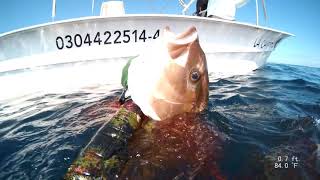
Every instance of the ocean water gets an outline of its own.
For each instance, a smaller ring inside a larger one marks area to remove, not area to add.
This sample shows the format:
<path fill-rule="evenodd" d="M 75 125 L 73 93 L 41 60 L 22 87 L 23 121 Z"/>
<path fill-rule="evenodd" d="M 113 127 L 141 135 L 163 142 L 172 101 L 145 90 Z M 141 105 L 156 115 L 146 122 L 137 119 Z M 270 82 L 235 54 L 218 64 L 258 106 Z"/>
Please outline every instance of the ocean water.
<path fill-rule="evenodd" d="M 266 66 L 247 75 L 236 76 L 215 80 L 209 84 L 209 104 L 207 110 L 201 114 L 208 127 L 206 131 L 189 131 L 188 125 L 170 124 L 159 125 L 160 130 L 176 126 L 188 132 L 187 136 L 202 148 L 194 147 L 192 151 L 178 151 L 178 159 L 185 156 L 193 156 L 187 153 L 194 152 L 209 158 L 211 166 L 206 167 L 198 178 L 237 179 L 319 179 L 320 175 L 320 69 L 307 67 L 275 64 L 267 64 Z M 16 75 L 10 77 L 6 74 L 1 74 L 0 79 L 6 86 L 17 87 L 12 90 L 3 86 L 0 101 L 0 179 L 59 179 L 63 177 L 71 163 L 90 140 L 103 123 L 104 109 L 99 104 L 104 101 L 112 98 L 119 93 L 119 87 L 104 83 L 104 69 L 95 73 L 101 78 L 96 81 L 89 79 L 85 81 L 93 81 L 89 87 L 77 89 L 83 85 L 83 81 L 75 81 L 71 89 L 58 89 L 50 75 L 39 84 L 35 84 L 33 88 L 22 82 L 21 78 L 29 76 L 31 80 L 35 75 L 24 76 Z M 133 143 L 153 142 L 145 137 L 143 132 L 139 131 L 135 136 Z M 199 137 L 203 132 L 220 137 L 218 142 L 213 144 L 204 136 Z M 133 172 L 129 167 L 138 166 L 137 161 L 132 159 L 125 171 L 129 174 Z M 205 172 L 213 172 L 213 176 L 205 176 Z M 44 85 L 55 91 L 41 89 Z M 76 78 L 81 79 L 87 76 L 78 74 Z M 22 84 L 17 85 L 13 82 L 19 79 Z M 155 131 L 160 135 L 167 131 Z M 159 174 L 158 179 L 167 177 Z M 194 122 L 190 122 L 193 126 L 198 127 Z M 162 138 L 163 142 L 167 142 L 167 138 Z M 184 179 L 178 174 L 177 179 Z M 12 96 L 18 92 L 19 96 Z M 168 155 L 173 154 L 168 150 Z M 133 147 L 139 150 L 139 146 Z M 190 163 L 195 162 L 191 158 Z"/>

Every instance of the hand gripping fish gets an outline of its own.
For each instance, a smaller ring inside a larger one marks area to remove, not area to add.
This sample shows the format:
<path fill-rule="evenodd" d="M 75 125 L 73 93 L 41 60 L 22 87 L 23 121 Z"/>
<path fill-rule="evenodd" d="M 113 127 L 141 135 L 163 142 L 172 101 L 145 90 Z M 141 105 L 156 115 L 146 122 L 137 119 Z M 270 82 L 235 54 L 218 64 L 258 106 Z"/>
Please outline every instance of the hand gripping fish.
<path fill-rule="evenodd" d="M 200 112 L 206 108 L 208 101 L 208 75 L 206 59 L 205 55 L 199 44 L 198 34 L 196 28 L 192 27 L 180 34 L 176 35 L 166 27 L 160 40 L 156 45 L 149 49 L 143 54 L 129 61 L 123 70 L 122 85 L 126 88 L 128 88 L 128 92 L 131 96 L 132 100 L 138 105 L 144 114 L 155 120 L 163 120 L 185 112 Z M 123 99 L 124 93 L 123 94 L 121 99 Z"/>

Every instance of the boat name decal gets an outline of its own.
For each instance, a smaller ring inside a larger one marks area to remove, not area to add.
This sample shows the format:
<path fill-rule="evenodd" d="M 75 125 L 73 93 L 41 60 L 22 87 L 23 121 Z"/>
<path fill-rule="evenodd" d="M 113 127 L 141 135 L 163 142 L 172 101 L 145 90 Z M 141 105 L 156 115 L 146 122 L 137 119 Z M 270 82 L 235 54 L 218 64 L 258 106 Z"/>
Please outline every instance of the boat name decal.
<path fill-rule="evenodd" d="M 85 45 L 90 46 L 94 44 L 102 45 L 115 44 L 127 43 L 134 42 L 145 42 L 149 39 L 157 39 L 160 35 L 160 31 L 159 29 L 152 35 L 148 36 L 146 30 L 142 30 L 140 33 L 138 30 L 121 30 L 123 31 L 117 30 L 112 32 L 110 31 L 106 31 L 102 33 L 98 32 L 93 35 L 89 33 L 88 33 L 84 35 L 79 34 L 75 34 L 74 36 L 69 35 L 56 37 L 56 45 L 57 49 L 61 50 L 65 48 L 81 47 Z"/>
<path fill-rule="evenodd" d="M 257 38 L 254 43 L 253 46 L 254 47 L 256 47 L 262 49 L 274 49 L 277 43 L 261 38 Z"/>

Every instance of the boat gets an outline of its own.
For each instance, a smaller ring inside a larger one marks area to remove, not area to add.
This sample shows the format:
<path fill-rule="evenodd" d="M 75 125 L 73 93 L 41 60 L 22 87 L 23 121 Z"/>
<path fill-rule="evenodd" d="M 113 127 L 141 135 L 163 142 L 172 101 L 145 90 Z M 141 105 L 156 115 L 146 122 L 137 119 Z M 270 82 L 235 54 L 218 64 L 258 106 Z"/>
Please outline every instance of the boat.
<path fill-rule="evenodd" d="M 151 47 L 162 34 L 163 29 L 168 26 L 175 32 L 182 32 L 190 26 L 194 26 L 198 29 L 200 42 L 208 60 L 208 68 L 209 74 L 213 74 L 217 76 L 222 73 L 230 74 L 234 75 L 252 71 L 261 67 L 265 64 L 268 58 L 282 40 L 293 35 L 289 33 L 265 27 L 259 26 L 258 21 L 258 4 L 256 0 L 257 14 L 257 22 L 255 25 L 231 20 L 213 17 L 205 17 L 185 15 L 185 13 L 196 0 L 192 0 L 186 4 L 183 0 L 179 0 L 183 6 L 182 15 L 156 14 L 125 14 L 124 5 L 122 1 L 110 1 L 102 3 L 100 16 L 94 16 L 51 22 L 8 32 L 0 35 L 0 73 L 24 69 L 53 65 L 101 60 L 120 59 L 136 56 L 143 52 L 146 48 Z M 55 14 L 55 0 L 53 0 L 52 18 Z"/>

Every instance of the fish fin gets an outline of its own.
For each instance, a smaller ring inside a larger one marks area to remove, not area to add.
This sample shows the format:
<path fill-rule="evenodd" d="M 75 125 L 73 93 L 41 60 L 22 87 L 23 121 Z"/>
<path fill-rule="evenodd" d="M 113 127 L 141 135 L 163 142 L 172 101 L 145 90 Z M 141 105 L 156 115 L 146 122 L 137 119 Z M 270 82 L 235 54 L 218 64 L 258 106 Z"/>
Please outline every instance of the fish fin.
<path fill-rule="evenodd" d="M 191 26 L 188 30 L 180 34 L 172 36 L 172 34 L 173 34 L 167 26 L 165 29 L 165 35 L 167 36 L 168 46 L 168 50 L 170 55 L 172 59 L 175 59 L 180 56 L 187 50 L 191 43 L 192 43 L 198 40 L 198 34 L 196 28 L 193 26 Z"/>
<path fill-rule="evenodd" d="M 130 58 L 124 67 L 123 66 L 121 80 L 121 85 L 124 87 L 122 88 L 128 89 L 128 70 L 133 59 L 137 58 L 139 56 L 135 56 L 135 57 Z"/>
<path fill-rule="evenodd" d="M 188 47 L 188 45 L 180 45 L 172 44 L 168 44 L 168 48 L 170 56 L 173 59 L 175 59 L 182 55 L 187 49 Z"/>
<path fill-rule="evenodd" d="M 192 36 L 195 32 L 197 36 L 197 30 L 195 26 L 191 26 L 189 29 L 177 35 L 176 34 L 176 39 L 182 39 L 187 38 L 191 36 Z"/>

